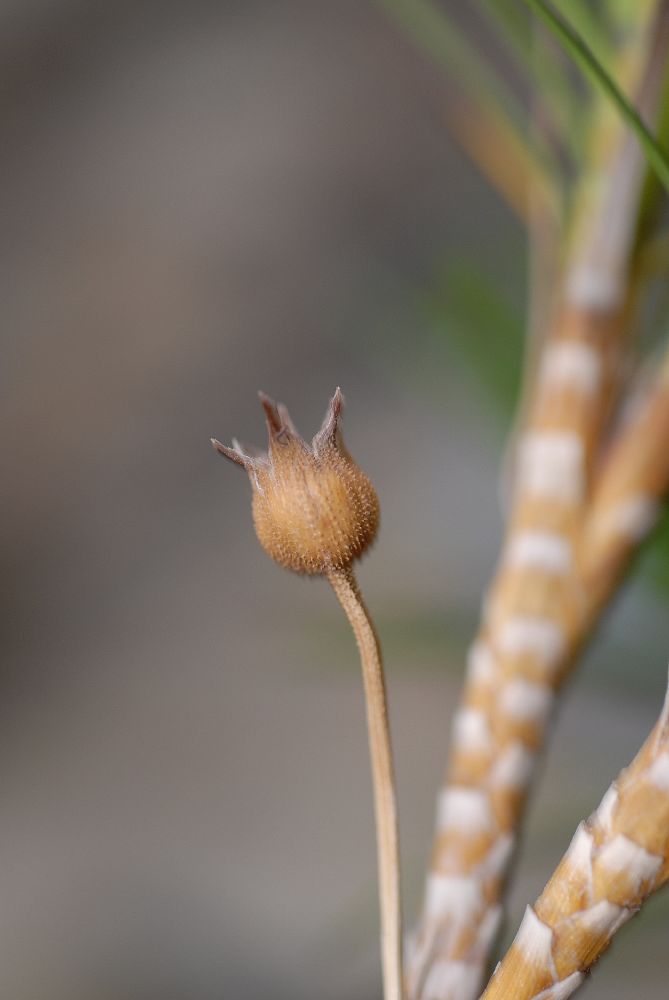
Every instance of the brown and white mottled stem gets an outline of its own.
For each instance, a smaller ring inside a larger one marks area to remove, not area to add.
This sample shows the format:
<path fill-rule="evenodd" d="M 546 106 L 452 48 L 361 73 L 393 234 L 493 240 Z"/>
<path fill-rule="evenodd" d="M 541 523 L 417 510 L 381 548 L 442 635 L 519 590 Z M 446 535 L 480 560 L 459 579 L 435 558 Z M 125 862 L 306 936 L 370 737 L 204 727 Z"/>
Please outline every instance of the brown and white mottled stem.
<path fill-rule="evenodd" d="M 572 301 L 566 296 L 539 367 L 539 381 L 529 427 L 520 443 L 515 502 L 508 537 L 487 606 L 482 630 L 472 652 L 461 706 L 455 716 L 447 778 L 438 802 L 436 835 L 423 912 L 412 955 L 410 991 L 415 1000 L 472 1000 L 479 992 L 501 918 L 501 895 L 529 785 L 555 695 L 572 659 L 576 631 L 582 616 L 582 590 L 578 578 L 575 550 L 600 437 L 610 406 L 622 316 L 618 301 L 608 311 Z"/>
<path fill-rule="evenodd" d="M 654 526 L 669 488 L 669 351 L 653 383 L 644 398 L 616 435 L 598 473 L 579 545 L 580 574 L 586 601 L 583 630 L 587 632 L 617 587 L 633 556 Z"/>
<path fill-rule="evenodd" d="M 368 734 L 374 791 L 381 926 L 382 967 L 385 1000 L 402 1000 L 403 992 L 402 949 L 402 922 L 398 823 L 394 771 L 385 683 L 381 651 L 377 634 L 351 568 L 327 571 L 327 576 L 352 627 L 360 654 L 365 692 Z"/>
<path fill-rule="evenodd" d="M 661 502 L 669 491 L 669 359 L 668 353 L 646 398 L 618 432 L 598 472 L 577 551 L 572 554 L 578 568 L 579 613 L 573 621 L 558 669 L 566 673 L 603 609 L 652 526 Z M 450 796 L 451 807 L 469 808 L 471 823 L 485 817 L 490 824 L 501 813 L 500 804 L 507 798 L 508 817 L 513 804 L 501 785 L 503 776 L 512 777 L 514 761 L 518 780 L 531 771 L 533 749 L 539 745 L 554 695 L 551 687 L 519 677 L 504 682 L 496 707 L 491 707 L 500 673 L 494 662 L 491 637 L 475 646 L 470 655 L 471 704 L 456 715 L 455 740 L 483 751 L 487 728 L 492 725 L 505 750 L 492 766 L 490 784 L 481 786 L 488 798 L 487 810 L 484 797 L 461 792 Z M 487 946 L 495 932 L 501 912 L 498 901 L 504 864 L 511 855 L 513 829 L 499 830 L 493 845 L 472 870 L 469 881 L 455 873 L 445 877 L 433 873 L 427 887 L 426 912 L 467 914 L 466 900 L 479 906 L 479 931 L 462 960 L 433 962 L 431 976 L 424 985 L 424 996 L 438 995 L 437 990 L 450 981 L 453 997 L 476 997 L 475 977 L 482 979 Z M 559 569 L 561 548 L 555 543 L 551 551 L 555 572 Z M 544 543 L 543 560 L 548 560 L 551 547 Z M 558 1000 L 563 994 L 556 992 L 543 1000 Z M 516 792 L 522 792 L 523 782 L 516 780 Z M 515 805 L 523 806 L 520 794 Z M 441 804 L 448 807 L 449 795 Z M 442 918 L 441 933 L 447 927 Z M 535 540 L 537 554 L 542 550 Z M 545 629 L 544 641 L 551 633 Z"/>
<path fill-rule="evenodd" d="M 537 902 L 528 908 L 513 943 L 484 992 L 482 1000 L 566 1000 L 581 984 L 587 971 L 607 949 L 615 933 L 669 877 L 669 694 L 659 720 L 632 764 L 612 784 L 595 813 L 578 827 L 570 846 Z"/>
<path fill-rule="evenodd" d="M 562 290 L 538 368 L 527 427 L 519 445 L 515 494 L 509 530 L 479 636 L 472 649 L 462 702 L 454 720 L 449 766 L 437 809 L 437 828 L 420 923 L 412 943 L 408 983 L 411 1000 L 473 1000 L 479 993 L 502 916 L 501 898 L 530 782 L 555 697 L 596 617 L 589 612 L 579 564 L 581 543 L 601 441 L 617 393 L 621 338 L 625 328 L 635 223 L 644 171 L 643 160 L 635 141 L 604 111 L 595 160 L 580 192 L 580 223 L 567 259 Z M 666 58 L 667 37 L 663 30 L 661 50 L 655 35 L 641 88 L 646 108 L 657 98 L 655 61 Z M 664 22 L 669 8 L 665 2 L 656 6 Z"/>

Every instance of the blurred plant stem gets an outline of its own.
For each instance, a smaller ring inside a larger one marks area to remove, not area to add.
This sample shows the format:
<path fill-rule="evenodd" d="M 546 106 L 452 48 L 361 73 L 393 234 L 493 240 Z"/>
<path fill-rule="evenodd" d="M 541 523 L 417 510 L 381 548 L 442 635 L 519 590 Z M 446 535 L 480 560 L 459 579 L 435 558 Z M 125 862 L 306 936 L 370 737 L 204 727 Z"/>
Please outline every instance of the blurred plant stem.
<path fill-rule="evenodd" d="M 497 158 L 501 159 L 507 152 L 514 162 L 518 157 L 518 150 L 522 148 L 525 167 L 543 178 L 546 186 L 559 190 L 559 163 L 554 150 L 542 138 L 536 142 L 528 133 L 526 110 L 509 84 L 507 77 L 482 55 L 446 11 L 431 0 L 375 0 L 404 27 L 418 44 L 448 75 L 457 91 L 465 95 L 468 112 L 480 120 L 478 132 L 493 122 L 497 141 Z"/>
<path fill-rule="evenodd" d="M 657 202 L 648 196 L 648 163 L 662 182 L 669 179 L 667 158 L 644 120 L 655 121 L 662 101 L 669 44 L 669 3 L 664 0 L 641 0 L 633 6 L 615 0 L 581 16 L 580 27 L 603 36 L 596 51 L 608 53 L 607 67 L 561 15 L 540 0 L 530 0 L 598 86 L 584 93 L 578 133 L 578 158 L 571 173 L 554 169 L 546 176 L 525 163 L 508 142 L 500 152 L 494 139 L 499 121 L 495 102 L 480 100 L 481 87 L 492 85 L 478 73 L 472 87 L 473 113 L 455 128 L 467 150 L 526 223 L 531 257 L 525 384 L 518 422 L 518 448 L 509 465 L 511 503 L 505 544 L 471 653 L 462 703 L 455 715 L 448 771 L 437 807 L 437 826 L 421 919 L 412 946 L 408 977 L 411 1000 L 472 1000 L 478 996 L 502 915 L 501 900 L 527 796 L 556 695 L 638 547 L 653 526 L 659 502 L 669 487 L 669 398 L 665 371 L 654 381 L 636 418 L 616 429 L 611 419 L 623 396 L 621 359 L 645 278 L 638 263 L 657 222 Z M 548 125 L 545 95 L 537 78 L 529 125 L 522 133 L 526 149 L 545 149 L 556 118 Z M 535 35 L 532 58 L 541 65 L 546 35 Z M 519 165 L 517 178 L 509 181 L 510 163 Z M 441 36 L 434 30 L 428 42 L 433 49 Z M 603 465 L 604 441 L 614 440 Z M 440 31 L 449 34 L 450 18 L 444 18 Z M 634 105 L 624 93 L 636 94 Z"/>

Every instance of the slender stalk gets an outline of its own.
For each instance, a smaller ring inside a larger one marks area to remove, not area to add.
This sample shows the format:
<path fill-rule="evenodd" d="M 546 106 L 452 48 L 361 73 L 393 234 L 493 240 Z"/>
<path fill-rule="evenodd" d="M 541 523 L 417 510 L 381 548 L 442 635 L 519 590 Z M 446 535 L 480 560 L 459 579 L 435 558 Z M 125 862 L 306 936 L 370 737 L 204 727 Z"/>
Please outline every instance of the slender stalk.
<path fill-rule="evenodd" d="M 606 16 L 608 12 L 587 3 L 575 3 L 571 0 L 554 0 L 554 6 L 564 17 L 568 14 L 571 25 L 586 42 L 599 61 L 608 66 L 616 60 L 616 50 L 613 32 Z"/>
<path fill-rule="evenodd" d="M 544 52 L 544 56 L 540 61 L 535 58 L 533 49 L 532 26 L 524 11 L 515 0 L 483 0 L 479 5 L 482 14 L 488 21 L 493 32 L 499 36 L 513 62 L 524 74 L 541 100 L 542 110 L 550 124 L 550 132 L 570 154 L 577 155 L 579 150 L 578 142 L 579 136 L 573 126 L 576 109 L 576 96 L 566 72 L 564 63 L 553 53 Z"/>
<path fill-rule="evenodd" d="M 446 123 L 465 152 L 482 174 L 492 185 L 523 224 L 528 224 L 528 186 L 532 184 L 537 202 L 541 200 L 544 212 L 557 219 L 561 210 L 560 201 L 561 194 L 558 183 L 537 167 L 536 162 L 528 152 L 528 145 L 518 140 L 518 136 L 498 117 L 493 117 L 485 107 L 465 97 L 451 103 L 446 110 Z"/>
<path fill-rule="evenodd" d="M 374 792 L 381 920 L 382 966 L 385 1000 L 402 1000 L 403 991 L 402 952 L 402 925 L 398 825 L 394 773 L 384 675 L 380 645 L 374 626 L 351 568 L 330 570 L 327 576 L 353 630 L 360 654 L 365 692 L 368 734 Z"/>
<path fill-rule="evenodd" d="M 587 44 L 565 19 L 555 11 L 543 0 L 525 0 L 561 42 L 582 70 L 609 98 L 625 121 L 635 133 L 642 147 L 650 165 L 665 188 L 669 191 L 669 159 L 653 134 L 622 92 L 614 80 L 603 67 Z"/>
<path fill-rule="evenodd" d="M 578 557 L 585 601 L 582 630 L 586 633 L 596 621 L 601 611 L 617 588 L 634 555 L 654 526 L 661 509 L 662 502 L 669 491 L 669 451 L 667 444 L 669 433 L 669 348 L 667 348 L 657 374 L 643 401 L 613 439 L 596 477 L 592 497 L 580 541 Z"/>

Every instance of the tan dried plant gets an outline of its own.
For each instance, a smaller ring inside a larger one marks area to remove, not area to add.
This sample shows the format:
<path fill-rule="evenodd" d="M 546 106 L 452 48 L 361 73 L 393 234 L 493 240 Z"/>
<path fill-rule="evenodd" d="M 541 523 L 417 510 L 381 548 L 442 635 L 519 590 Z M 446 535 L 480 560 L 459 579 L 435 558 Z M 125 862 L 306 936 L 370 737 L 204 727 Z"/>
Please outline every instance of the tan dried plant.
<path fill-rule="evenodd" d="M 322 426 L 309 445 L 298 433 L 285 406 L 260 393 L 269 435 L 268 451 L 250 453 L 235 441 L 230 448 L 213 439 L 214 450 L 247 470 L 252 488 L 253 519 L 258 539 L 269 556 L 282 566 L 300 574 L 327 577 L 352 627 L 359 650 L 364 684 L 376 819 L 382 937 L 382 967 L 385 1000 L 401 1000 L 403 994 L 402 943 L 399 842 L 395 782 L 382 655 L 378 637 L 353 572 L 353 562 L 364 554 L 375 539 L 379 523 L 379 502 L 373 486 L 348 453 L 342 441 L 340 423 L 343 398 L 339 387 L 332 398 Z"/>
<path fill-rule="evenodd" d="M 251 479 L 256 534 L 268 554 L 287 569 L 328 578 L 353 628 L 362 662 L 374 783 L 382 928 L 382 965 L 386 1000 L 476 1000 L 484 986 L 503 916 L 504 894 L 529 792 L 559 692 L 644 540 L 652 530 L 669 489 L 669 348 L 641 389 L 624 371 L 650 280 L 646 262 L 662 225 L 662 186 L 669 191 L 669 159 L 651 131 L 661 118 L 669 136 L 669 0 L 602 0 L 596 10 L 586 3 L 564 4 L 573 24 L 546 0 L 527 0 L 598 87 L 584 100 L 553 50 L 547 53 L 545 36 L 533 35 L 531 69 L 544 77 L 531 114 L 530 142 L 504 110 L 487 71 L 451 20 L 431 0 L 381 0 L 455 73 L 461 94 L 446 116 L 469 154 L 527 226 L 530 257 L 527 364 L 511 463 L 512 496 L 501 554 L 469 656 L 461 702 L 454 715 L 448 768 L 438 797 L 436 829 L 420 918 L 410 940 L 403 974 L 397 819 L 386 697 L 379 642 L 351 568 L 374 540 L 380 515 L 376 493 L 343 447 L 339 429 L 342 395 L 335 393 L 322 428 L 309 446 L 298 434 L 285 408 L 262 396 L 270 438 L 267 454 L 214 443 L 216 450 L 246 469 Z M 565 1000 L 578 986 L 618 929 L 669 876 L 669 710 L 667 706 L 640 753 L 575 838 L 484 993 L 485 1000 Z M 508 29 L 508 2 L 489 0 L 486 8 Z M 572 167 L 556 181 L 555 139 Z M 568 104 L 556 101 L 563 86 Z"/>

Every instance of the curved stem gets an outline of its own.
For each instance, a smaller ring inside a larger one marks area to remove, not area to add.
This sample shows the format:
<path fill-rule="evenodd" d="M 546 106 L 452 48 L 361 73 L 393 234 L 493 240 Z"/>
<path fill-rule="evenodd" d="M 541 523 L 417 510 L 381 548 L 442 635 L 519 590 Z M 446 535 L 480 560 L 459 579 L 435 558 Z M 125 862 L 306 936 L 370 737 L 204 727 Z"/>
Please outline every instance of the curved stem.
<path fill-rule="evenodd" d="M 329 571 L 327 576 L 352 627 L 360 654 L 365 692 L 368 734 L 374 792 L 381 920 L 382 967 L 385 1000 L 402 1000 L 402 924 L 399 859 L 399 842 L 394 770 L 390 737 L 388 710 L 381 652 L 378 638 L 351 568 Z"/>
<path fill-rule="evenodd" d="M 597 809 L 586 822 L 579 825 L 569 847 L 537 901 L 528 907 L 517 935 L 486 988 L 481 1000 L 538 1000 L 542 997 L 570 997 L 583 982 L 587 972 L 608 948 L 614 935 L 669 878 L 669 694 L 657 723 L 633 762 L 617 776 Z"/>

